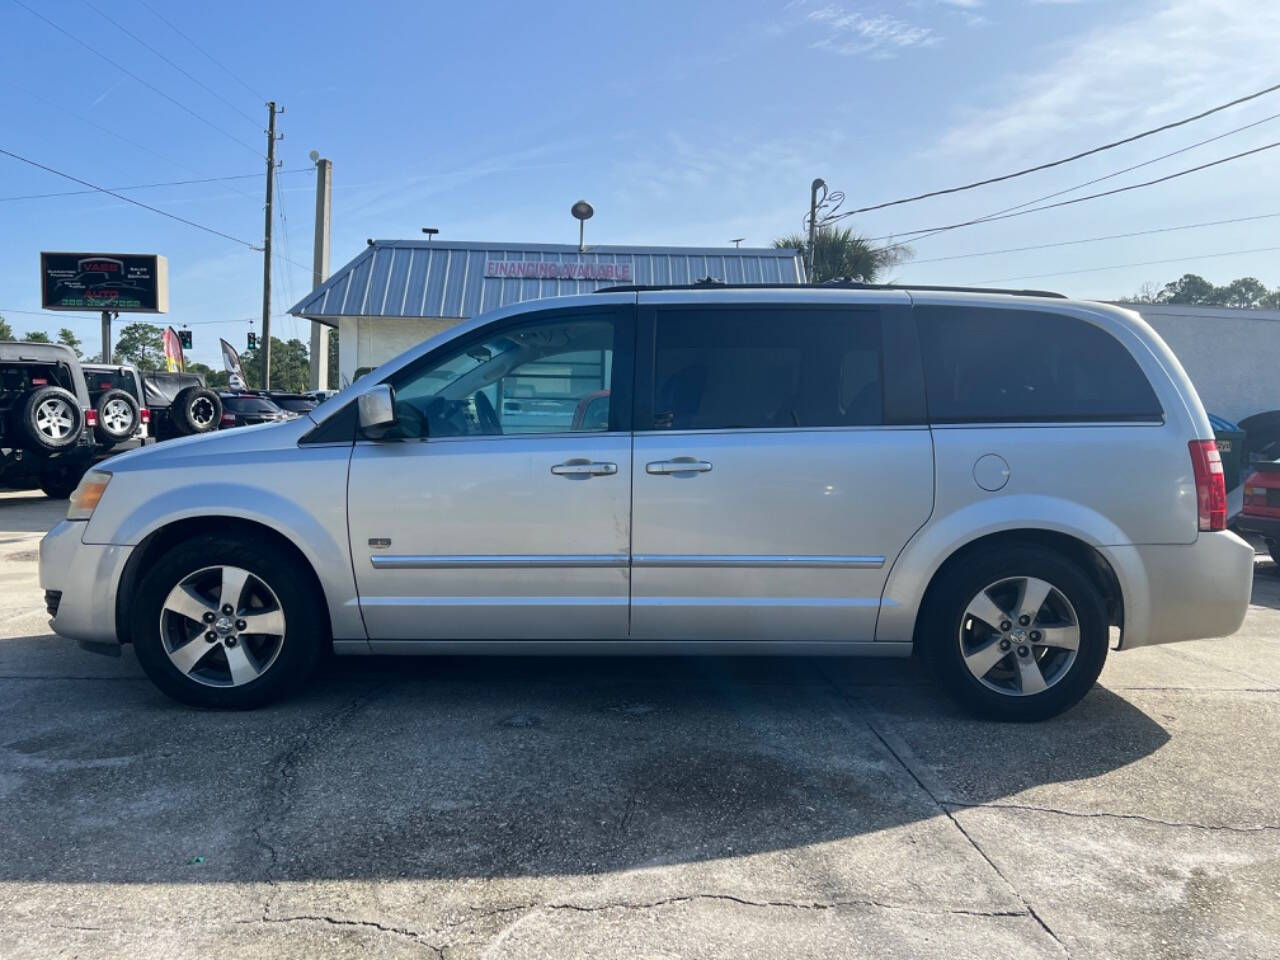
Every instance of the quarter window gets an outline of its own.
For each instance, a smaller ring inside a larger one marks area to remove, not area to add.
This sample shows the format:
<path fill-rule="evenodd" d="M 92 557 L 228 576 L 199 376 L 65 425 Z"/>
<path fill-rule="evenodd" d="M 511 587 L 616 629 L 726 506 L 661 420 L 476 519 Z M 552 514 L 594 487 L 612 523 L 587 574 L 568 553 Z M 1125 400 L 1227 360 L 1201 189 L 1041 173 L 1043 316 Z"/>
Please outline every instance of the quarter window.
<path fill-rule="evenodd" d="M 882 423 L 882 397 L 879 311 L 863 310 L 729 308 L 712 310 L 661 310 L 656 317 L 652 429 L 722 429 L 797 428 L 869 425 Z"/>
<path fill-rule="evenodd" d="M 1163 412 L 1150 384 L 1130 352 L 1108 332 L 1083 320 L 1053 312 L 966 307 L 916 306 L 915 311 L 924 358 L 929 416 L 934 423 L 992 422 L 1161 420 Z"/>

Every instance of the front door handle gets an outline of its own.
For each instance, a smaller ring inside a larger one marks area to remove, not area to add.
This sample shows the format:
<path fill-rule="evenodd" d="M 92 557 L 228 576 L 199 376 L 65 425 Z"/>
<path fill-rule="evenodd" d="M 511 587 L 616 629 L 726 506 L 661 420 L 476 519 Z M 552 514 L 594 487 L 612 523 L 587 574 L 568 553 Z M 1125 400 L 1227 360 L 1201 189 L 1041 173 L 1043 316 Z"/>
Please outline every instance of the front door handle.
<path fill-rule="evenodd" d="M 616 463 L 608 462 L 595 462 L 584 459 L 572 459 L 563 463 L 552 466 L 550 471 L 553 475 L 565 477 L 571 479 L 583 479 L 595 476 L 606 476 L 615 475 L 618 469 Z"/>
<path fill-rule="evenodd" d="M 669 460 L 646 463 L 646 472 L 650 474 L 663 475 L 709 472 L 712 468 L 712 463 L 691 457 L 679 457 Z"/>

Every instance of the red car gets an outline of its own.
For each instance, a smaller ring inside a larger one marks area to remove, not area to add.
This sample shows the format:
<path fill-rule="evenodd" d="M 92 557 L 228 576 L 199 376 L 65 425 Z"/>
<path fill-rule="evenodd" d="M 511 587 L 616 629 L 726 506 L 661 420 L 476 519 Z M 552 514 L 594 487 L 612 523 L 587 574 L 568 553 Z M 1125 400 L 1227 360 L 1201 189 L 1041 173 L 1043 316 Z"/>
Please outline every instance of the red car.
<path fill-rule="evenodd" d="M 1280 565 L 1280 461 L 1255 464 L 1256 470 L 1245 482 L 1243 510 L 1235 522 L 1240 529 L 1261 535 L 1265 540 L 1272 558 L 1276 563 Z"/>

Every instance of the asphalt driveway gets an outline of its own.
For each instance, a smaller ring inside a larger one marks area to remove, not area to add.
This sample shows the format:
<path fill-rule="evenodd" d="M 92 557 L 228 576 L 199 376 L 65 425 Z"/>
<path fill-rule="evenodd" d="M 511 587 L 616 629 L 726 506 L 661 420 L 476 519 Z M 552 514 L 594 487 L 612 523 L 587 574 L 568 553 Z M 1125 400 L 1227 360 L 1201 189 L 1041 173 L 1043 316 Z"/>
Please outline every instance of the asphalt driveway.
<path fill-rule="evenodd" d="M 65 508 L 32 494 L 0 496 L 0 956 L 9 957 L 645 957 L 1231 958 L 1280 956 L 1280 575 L 1260 559 L 1250 618 L 1237 637 L 1113 655 L 1096 690 L 1063 718 L 1020 727 L 973 721 L 942 699 L 912 663 L 800 659 L 336 659 L 303 697 L 243 715 L 197 711 L 171 704 L 144 679 L 132 658 L 103 659 L 49 634 L 35 578 L 35 542 Z"/>

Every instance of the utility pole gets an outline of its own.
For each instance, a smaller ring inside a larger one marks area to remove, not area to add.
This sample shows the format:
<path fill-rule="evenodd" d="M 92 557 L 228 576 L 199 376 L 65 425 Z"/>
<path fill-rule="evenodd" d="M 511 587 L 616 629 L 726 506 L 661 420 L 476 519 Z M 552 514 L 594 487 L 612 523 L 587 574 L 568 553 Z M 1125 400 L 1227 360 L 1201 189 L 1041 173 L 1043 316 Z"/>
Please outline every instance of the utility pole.
<path fill-rule="evenodd" d="M 271 348 L 270 332 L 273 208 L 273 189 L 275 169 L 276 117 L 284 109 L 277 109 L 276 101 L 269 101 L 267 105 L 269 112 L 269 125 L 267 131 L 264 255 L 263 305 L 262 314 L 263 342 L 260 348 L 262 379 L 262 389 L 270 389 Z"/>
<path fill-rule="evenodd" d="M 809 283 L 813 283 L 813 272 L 815 259 L 815 246 L 817 227 L 817 222 L 816 218 L 818 202 L 818 191 L 826 187 L 825 181 L 820 178 L 815 178 L 811 185 L 811 201 L 809 217 L 809 230 L 806 272 L 806 278 Z"/>
<path fill-rule="evenodd" d="M 332 164 L 330 160 L 320 157 L 313 151 L 311 155 L 316 165 L 317 174 L 314 247 L 313 260 L 313 289 L 318 288 L 327 278 L 329 273 Z M 330 331 L 328 326 L 314 319 L 311 326 L 310 347 L 310 390 L 328 389 L 328 360 Z"/>

